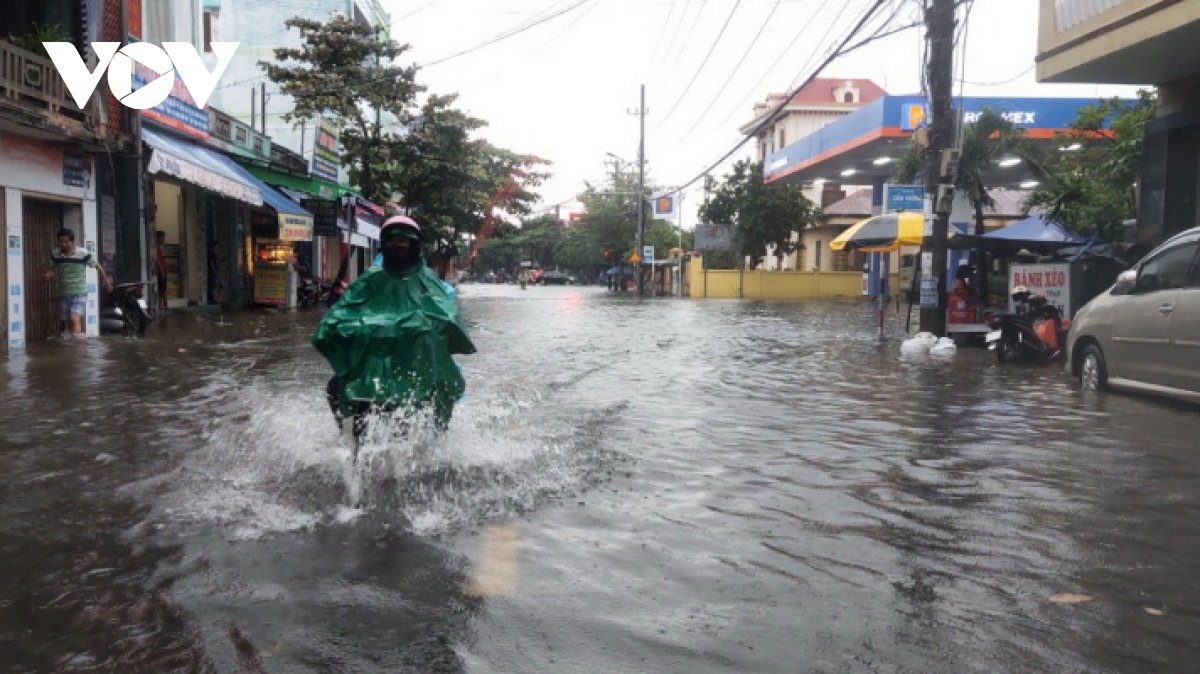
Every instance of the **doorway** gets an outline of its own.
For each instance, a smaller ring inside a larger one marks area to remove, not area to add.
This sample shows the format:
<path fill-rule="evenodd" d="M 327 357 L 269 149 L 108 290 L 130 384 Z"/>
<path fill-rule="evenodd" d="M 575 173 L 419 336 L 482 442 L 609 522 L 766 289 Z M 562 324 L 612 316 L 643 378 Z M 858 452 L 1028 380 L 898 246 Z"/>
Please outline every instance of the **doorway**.
<path fill-rule="evenodd" d="M 50 257 L 57 245 L 57 232 L 64 226 L 63 206 L 57 203 L 25 198 L 23 202 L 23 222 L 25 291 L 25 338 L 28 343 L 42 341 L 60 333 L 58 311 L 58 280 L 48 282 L 42 279 L 42 272 L 48 268 Z M 77 238 L 77 245 L 82 242 Z"/>

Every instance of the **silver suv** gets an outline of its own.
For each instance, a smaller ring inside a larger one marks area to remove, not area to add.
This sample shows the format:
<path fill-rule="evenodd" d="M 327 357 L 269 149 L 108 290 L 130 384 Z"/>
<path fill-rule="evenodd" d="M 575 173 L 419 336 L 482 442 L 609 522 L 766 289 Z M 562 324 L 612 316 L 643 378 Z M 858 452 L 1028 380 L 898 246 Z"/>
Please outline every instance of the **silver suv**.
<path fill-rule="evenodd" d="M 1135 390 L 1200 403 L 1200 228 L 1194 228 L 1175 236 L 1148 255 L 1133 269 L 1122 273 L 1115 285 L 1082 308 L 1075 317 L 1067 341 L 1072 371 L 1086 389 L 1101 390 L 1109 387 Z"/>

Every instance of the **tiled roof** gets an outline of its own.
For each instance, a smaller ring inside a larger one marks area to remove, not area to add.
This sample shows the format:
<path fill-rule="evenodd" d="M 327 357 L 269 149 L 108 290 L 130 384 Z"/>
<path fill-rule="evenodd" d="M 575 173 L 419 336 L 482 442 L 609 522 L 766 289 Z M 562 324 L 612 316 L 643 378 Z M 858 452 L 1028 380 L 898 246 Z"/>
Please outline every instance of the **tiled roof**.
<path fill-rule="evenodd" d="M 826 215 L 843 216 L 856 216 L 869 217 L 872 213 L 872 189 L 859 189 L 845 198 L 826 207 L 822 210 Z"/>

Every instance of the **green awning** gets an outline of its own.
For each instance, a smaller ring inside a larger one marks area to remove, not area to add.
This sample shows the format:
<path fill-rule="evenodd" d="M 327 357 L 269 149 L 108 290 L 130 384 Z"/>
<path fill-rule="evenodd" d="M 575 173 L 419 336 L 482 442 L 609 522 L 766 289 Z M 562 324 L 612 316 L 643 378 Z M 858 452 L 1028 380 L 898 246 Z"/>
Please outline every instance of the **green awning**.
<path fill-rule="evenodd" d="M 243 164 L 244 168 L 251 174 L 263 181 L 270 184 L 286 187 L 318 197 L 328 199 L 334 199 L 345 193 L 357 194 L 357 192 L 345 186 L 317 178 L 296 176 L 262 167 L 247 164 Z"/>

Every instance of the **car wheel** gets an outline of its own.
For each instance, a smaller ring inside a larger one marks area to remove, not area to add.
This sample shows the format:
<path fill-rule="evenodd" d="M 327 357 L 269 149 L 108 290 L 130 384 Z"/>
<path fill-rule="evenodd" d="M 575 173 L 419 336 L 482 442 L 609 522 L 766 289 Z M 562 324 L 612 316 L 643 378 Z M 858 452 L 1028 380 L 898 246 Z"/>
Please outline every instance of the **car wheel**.
<path fill-rule="evenodd" d="M 1083 351 L 1080 374 L 1082 389 L 1090 391 L 1101 391 L 1107 388 L 1107 372 L 1105 359 L 1099 346 L 1092 344 L 1088 344 Z"/>

